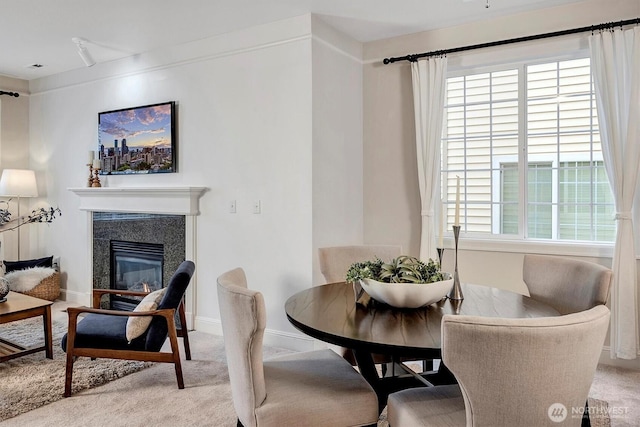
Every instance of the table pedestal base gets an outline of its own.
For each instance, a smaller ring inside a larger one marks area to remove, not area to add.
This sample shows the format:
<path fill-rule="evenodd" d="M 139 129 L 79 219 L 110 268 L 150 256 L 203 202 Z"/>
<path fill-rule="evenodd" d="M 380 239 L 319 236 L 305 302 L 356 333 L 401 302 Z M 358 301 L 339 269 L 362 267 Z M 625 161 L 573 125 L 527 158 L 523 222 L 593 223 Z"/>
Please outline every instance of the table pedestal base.
<path fill-rule="evenodd" d="M 353 350 L 358 367 L 361 374 L 373 388 L 378 397 L 379 413 L 385 408 L 389 394 L 409 388 L 451 384 L 458 383 L 453 375 L 445 365 L 441 362 L 438 372 L 431 371 L 426 373 L 406 373 L 402 375 L 380 377 L 377 371 L 371 354 L 363 351 Z M 397 363 L 398 369 L 406 372 L 410 369 L 401 363 Z"/>

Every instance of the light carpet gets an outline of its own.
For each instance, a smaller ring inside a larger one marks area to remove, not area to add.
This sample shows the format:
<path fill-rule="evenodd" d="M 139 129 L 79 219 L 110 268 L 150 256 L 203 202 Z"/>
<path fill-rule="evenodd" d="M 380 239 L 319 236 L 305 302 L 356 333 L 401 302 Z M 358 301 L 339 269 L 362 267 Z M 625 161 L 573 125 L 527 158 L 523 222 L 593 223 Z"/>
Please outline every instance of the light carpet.
<path fill-rule="evenodd" d="M 33 410 L 0 423 L 4 427 L 40 427 L 101 426 L 117 427 L 150 426 L 201 426 L 232 427 L 236 425 L 222 338 L 199 332 L 192 332 L 190 336 L 193 360 L 183 362 L 185 389 L 178 390 L 172 365 L 166 364 L 156 364 L 147 369 L 95 388 L 85 390 L 71 397 Z M 265 358 L 290 352 L 282 349 L 265 347 Z M 388 427 L 384 412 L 377 427 Z M 592 423 L 594 427 L 606 427 L 610 424 Z M 602 401 L 592 401 L 593 405 L 607 405 Z"/>
<path fill-rule="evenodd" d="M 62 399 L 64 390 L 66 355 L 60 347 L 61 338 L 67 330 L 68 323 L 62 319 L 52 323 L 54 359 L 46 359 L 44 351 L 0 363 L 0 421 Z M 73 393 L 101 385 L 145 368 L 151 366 L 151 363 L 106 359 L 91 360 L 87 358 L 79 358 L 74 366 L 72 389 Z M 42 346 L 44 342 L 42 317 L 38 317 L 0 325 L 0 337 L 26 347 Z"/>
<path fill-rule="evenodd" d="M 88 426 L 130 427 L 137 426 L 163 426 L 194 427 L 201 426 L 232 427 L 236 425 L 236 416 L 233 407 L 222 338 L 199 332 L 194 332 L 190 335 L 193 361 L 183 361 L 185 389 L 178 390 L 172 365 L 158 364 L 118 380 L 79 393 L 69 398 L 36 409 L 0 423 L 4 427 L 55 427 Z M 265 358 L 289 352 L 281 349 L 265 348 Z M 608 417 L 592 421 L 592 427 L 609 427 Z M 378 427 L 388 427 L 385 410 L 378 423 Z M 606 408 L 606 401 L 590 400 L 591 405 Z"/>

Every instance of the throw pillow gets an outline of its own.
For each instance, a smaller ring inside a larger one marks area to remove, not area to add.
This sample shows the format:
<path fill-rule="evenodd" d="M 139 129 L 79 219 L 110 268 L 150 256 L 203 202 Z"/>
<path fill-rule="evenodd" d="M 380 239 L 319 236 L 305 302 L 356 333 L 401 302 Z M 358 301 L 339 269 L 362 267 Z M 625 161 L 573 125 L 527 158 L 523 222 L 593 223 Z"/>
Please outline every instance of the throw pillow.
<path fill-rule="evenodd" d="M 22 270 L 24 269 L 36 267 L 47 267 L 51 268 L 53 264 L 53 256 L 49 256 L 51 257 L 46 257 L 37 259 L 17 261 L 3 261 L 5 268 L 5 272 L 8 273 L 12 271 Z"/>
<path fill-rule="evenodd" d="M 126 337 L 129 342 L 141 336 L 148 328 L 152 320 L 153 316 L 139 316 L 135 317 L 129 317 L 127 321 L 126 330 Z M 134 312 L 147 311 L 155 310 L 162 299 L 167 288 L 164 288 L 159 290 L 152 292 L 145 296 L 141 302 L 135 307 Z"/>

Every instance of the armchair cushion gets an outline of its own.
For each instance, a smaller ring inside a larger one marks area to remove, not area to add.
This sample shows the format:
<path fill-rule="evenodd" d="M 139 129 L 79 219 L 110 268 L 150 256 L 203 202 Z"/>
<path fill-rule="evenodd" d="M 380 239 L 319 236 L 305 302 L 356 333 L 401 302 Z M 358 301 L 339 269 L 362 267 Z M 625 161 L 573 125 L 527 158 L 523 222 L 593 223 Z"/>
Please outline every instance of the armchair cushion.
<path fill-rule="evenodd" d="M 152 320 L 152 316 L 136 317 L 128 317 L 126 324 L 126 337 L 129 342 L 138 337 L 144 334 L 144 333 L 148 328 Z M 134 309 L 133 312 L 156 310 L 160 301 L 163 298 L 166 288 L 163 288 L 147 294 Z"/>
<path fill-rule="evenodd" d="M 145 333 L 129 342 L 126 336 L 126 327 L 128 316 L 116 316 L 101 314 L 89 313 L 77 325 L 75 344 L 75 348 L 94 348 L 124 350 L 144 350 L 145 338 Z M 67 335 L 65 334 L 61 343 L 62 348 L 66 350 Z"/>

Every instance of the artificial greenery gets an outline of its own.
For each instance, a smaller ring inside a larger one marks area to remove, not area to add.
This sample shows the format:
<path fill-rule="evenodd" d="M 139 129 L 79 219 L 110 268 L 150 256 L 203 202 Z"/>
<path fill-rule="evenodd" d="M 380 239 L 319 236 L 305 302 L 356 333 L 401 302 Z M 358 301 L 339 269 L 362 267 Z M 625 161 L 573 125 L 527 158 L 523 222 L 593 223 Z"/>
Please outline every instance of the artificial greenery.
<path fill-rule="evenodd" d="M 352 264 L 347 272 L 346 281 L 352 283 L 364 279 L 372 279 L 380 282 L 393 283 L 431 283 L 445 280 L 444 275 L 440 269 L 440 264 L 431 259 L 426 263 L 414 257 L 402 255 L 386 263 L 376 257 L 374 261 L 357 262 Z"/>

